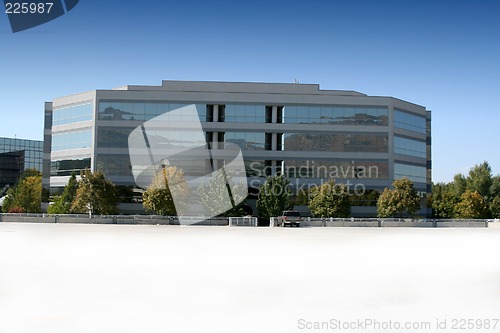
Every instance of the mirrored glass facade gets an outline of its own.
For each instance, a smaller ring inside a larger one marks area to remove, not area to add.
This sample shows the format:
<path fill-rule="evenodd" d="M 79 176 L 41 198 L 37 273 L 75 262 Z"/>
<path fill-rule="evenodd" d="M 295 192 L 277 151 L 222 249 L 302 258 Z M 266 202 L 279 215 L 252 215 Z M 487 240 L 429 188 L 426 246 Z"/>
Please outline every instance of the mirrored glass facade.
<path fill-rule="evenodd" d="M 53 178 L 47 181 L 52 186 L 64 186 L 64 177 L 88 167 L 94 170 L 102 170 L 116 185 L 136 186 L 134 176 L 141 166 L 131 166 L 127 140 L 132 131 L 151 119 L 186 106 L 196 105 L 197 114 L 177 115 L 168 129 L 163 129 L 159 126 L 148 128 L 146 145 L 170 146 L 182 149 L 193 145 L 192 139 L 197 137 L 199 147 L 207 145 L 213 150 L 223 150 L 234 144 L 241 149 L 252 193 L 256 193 L 258 186 L 269 176 L 283 171 L 293 184 L 316 184 L 329 178 L 338 179 L 340 183 L 362 184 L 368 190 L 380 190 L 391 185 L 394 179 L 408 177 L 413 180 L 418 191 L 430 193 L 431 171 L 430 112 L 421 106 L 390 97 L 369 96 L 354 91 L 322 90 L 317 85 L 180 81 L 164 81 L 161 86 L 128 86 L 113 90 L 99 90 L 60 98 L 53 102 L 52 118 L 46 122 L 52 130 L 49 135 L 52 163 L 48 163 Z M 195 170 L 190 156 L 181 158 L 185 170 Z M 182 124 L 199 120 L 204 133 L 197 133 L 193 125 Z M 149 151 L 138 152 L 146 161 L 150 161 Z M 218 167 L 222 160 L 206 163 Z"/>
<path fill-rule="evenodd" d="M 91 168 L 91 158 L 84 158 L 82 159 L 56 160 L 51 162 L 51 176 L 71 176 L 72 173 L 79 175 L 81 171 Z"/>
<path fill-rule="evenodd" d="M 24 151 L 24 164 L 23 166 L 24 170 L 32 168 L 41 171 L 43 162 L 43 141 L 30 140 L 26 140 L 14 138 L 0 138 L 0 153 L 7 153 L 11 152 Z"/>
<path fill-rule="evenodd" d="M 396 154 L 411 156 L 422 158 L 426 158 L 427 154 L 427 146 L 426 142 L 395 136 L 394 141 L 394 150 Z"/>
<path fill-rule="evenodd" d="M 70 124 L 86 121 L 92 121 L 94 112 L 92 103 L 87 103 L 85 104 L 77 105 L 59 109 L 53 110 L 53 126 L 65 125 Z"/>
<path fill-rule="evenodd" d="M 146 121 L 173 110 L 181 108 L 190 104 L 169 103 L 165 102 L 160 103 L 146 102 L 116 101 L 102 101 L 99 103 L 98 120 L 127 121 Z M 201 121 L 206 121 L 206 105 L 202 104 L 198 104 L 196 107 Z M 196 120 L 189 117 L 180 117 L 171 120 L 180 121 L 191 121 Z"/>
<path fill-rule="evenodd" d="M 379 161 L 353 160 L 349 161 L 321 160 L 284 160 L 284 170 L 286 177 L 295 178 L 334 179 L 384 179 L 382 180 L 388 179 L 388 161 Z"/>
<path fill-rule="evenodd" d="M 13 186 L 24 171 L 28 169 L 34 169 L 42 171 L 43 161 L 43 141 L 28 140 L 13 138 L 2 138 L 0 140 L 0 189 L 7 185 Z"/>
<path fill-rule="evenodd" d="M 405 177 L 417 183 L 426 183 L 427 177 L 426 179 L 426 174 L 427 170 L 425 166 L 421 166 L 411 165 L 399 163 L 394 163 L 394 179 L 400 179 Z"/>
<path fill-rule="evenodd" d="M 307 133 L 284 133 L 284 151 L 313 151 L 336 152 L 373 152 L 388 153 L 388 135 L 384 133 L 385 134 L 329 134 Z"/>
<path fill-rule="evenodd" d="M 328 106 L 321 107 L 313 106 L 285 106 L 283 113 L 284 123 L 303 124 L 316 124 L 339 125 L 351 125 L 388 126 L 388 108 L 368 107 Z"/>
<path fill-rule="evenodd" d="M 225 142 L 232 143 L 237 145 L 243 150 L 265 150 L 265 145 L 266 139 L 265 133 L 247 132 L 225 132 L 224 134 Z"/>
<path fill-rule="evenodd" d="M 425 115 L 421 116 L 414 115 L 403 111 L 395 109 L 394 114 L 394 126 L 397 128 L 403 129 L 419 133 L 426 134 L 426 120 Z"/>
<path fill-rule="evenodd" d="M 219 122 L 225 122 L 230 123 L 237 122 L 260 123 L 264 123 L 266 119 L 266 105 L 247 105 L 249 104 L 235 105 L 229 104 L 227 105 L 221 105 L 219 108 Z"/>
<path fill-rule="evenodd" d="M 52 136 L 52 151 L 57 151 L 77 149 L 90 148 L 92 145 L 92 129 L 85 129 L 83 130 L 74 130 L 69 132 L 57 133 Z"/>

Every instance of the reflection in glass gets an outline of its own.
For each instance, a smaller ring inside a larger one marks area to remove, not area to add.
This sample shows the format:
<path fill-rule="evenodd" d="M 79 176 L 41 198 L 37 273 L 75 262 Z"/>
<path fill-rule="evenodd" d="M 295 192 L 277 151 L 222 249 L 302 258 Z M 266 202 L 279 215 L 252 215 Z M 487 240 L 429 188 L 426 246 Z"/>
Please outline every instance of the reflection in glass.
<path fill-rule="evenodd" d="M 423 158 L 426 158 L 426 151 L 427 149 L 426 142 L 420 141 L 404 138 L 398 136 L 394 136 L 394 152 L 398 154 Z"/>
<path fill-rule="evenodd" d="M 266 105 L 250 105 L 242 104 L 240 105 L 219 105 L 219 113 L 221 116 L 219 121 L 224 122 L 233 122 L 266 123 Z"/>
<path fill-rule="evenodd" d="M 106 177 L 115 176 L 132 176 L 132 168 L 130 158 L 128 154 L 122 155 L 97 155 L 97 169 L 102 172 Z"/>
<path fill-rule="evenodd" d="M 239 146 L 243 150 L 264 150 L 266 141 L 265 133 L 247 132 L 225 132 L 225 142 L 233 143 Z"/>
<path fill-rule="evenodd" d="M 65 125 L 85 121 L 91 121 L 93 118 L 93 108 L 92 104 L 88 103 L 86 104 L 78 105 L 59 109 L 53 110 L 53 126 Z"/>
<path fill-rule="evenodd" d="M 144 121 L 152 119 L 167 112 L 175 110 L 191 104 L 165 103 L 151 103 L 123 101 L 104 101 L 99 103 L 99 109 L 98 120 L 112 120 L 117 121 L 121 120 L 130 121 Z M 199 120 L 205 123 L 207 112 L 206 110 L 207 106 L 203 104 L 196 104 Z M 195 119 L 181 118 L 183 119 L 176 119 L 176 121 L 195 121 Z"/>
<path fill-rule="evenodd" d="M 67 132 L 61 133 L 57 133 L 52 136 L 52 151 L 57 151 L 75 149 L 90 148 L 92 143 L 92 132 L 89 128 L 84 130 L 78 130 Z"/>
<path fill-rule="evenodd" d="M 338 179 L 388 179 L 388 162 L 379 160 L 372 161 L 362 160 L 340 160 L 336 161 L 332 160 L 284 160 L 284 172 L 287 177 L 294 178 Z"/>
<path fill-rule="evenodd" d="M 426 183 L 427 178 L 426 177 L 426 166 L 418 166 L 398 163 L 394 163 L 394 179 L 400 179 L 406 177 L 414 182 L 421 183 Z"/>
<path fill-rule="evenodd" d="M 340 152 L 373 152 L 388 153 L 388 134 L 323 134 L 301 133 L 285 133 L 284 150 L 289 151 L 317 151 Z"/>
<path fill-rule="evenodd" d="M 396 109 L 394 112 L 394 125 L 395 127 L 412 131 L 424 134 L 426 133 L 426 118 L 404 112 Z"/>
<path fill-rule="evenodd" d="M 388 109 L 379 107 L 335 107 L 324 106 L 320 107 L 312 106 L 286 106 L 284 109 L 284 123 L 309 124 L 349 125 L 388 126 Z"/>
<path fill-rule="evenodd" d="M 91 158 L 85 158 L 83 159 L 51 161 L 51 176 L 70 176 L 74 172 L 77 176 L 82 171 L 91 167 Z"/>

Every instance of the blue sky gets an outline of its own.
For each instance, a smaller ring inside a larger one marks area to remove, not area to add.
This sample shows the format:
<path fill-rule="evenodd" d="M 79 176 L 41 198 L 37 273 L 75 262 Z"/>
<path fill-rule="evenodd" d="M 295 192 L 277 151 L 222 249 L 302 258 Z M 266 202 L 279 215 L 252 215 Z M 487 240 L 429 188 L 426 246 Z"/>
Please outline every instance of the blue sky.
<path fill-rule="evenodd" d="M 65 15 L 44 25 L 16 34 L 12 33 L 5 13 L 0 12 L 1 109 L 0 136 L 42 140 L 43 103 L 56 97 L 96 89 L 106 89 L 130 84 L 159 85 L 163 79 L 234 81 L 283 82 L 319 83 L 322 89 L 343 89 L 360 91 L 369 95 L 391 96 L 422 105 L 433 111 L 433 181 L 450 181 L 457 172 L 467 173 L 469 168 L 485 160 L 489 162 L 495 174 L 500 173 L 500 152 L 498 136 L 500 119 L 500 0 L 452 1 L 409 0 L 403 1 L 311 1 L 305 2 L 277 1 L 167 1 L 153 0 L 140 2 L 81 0 L 78 6 Z"/>

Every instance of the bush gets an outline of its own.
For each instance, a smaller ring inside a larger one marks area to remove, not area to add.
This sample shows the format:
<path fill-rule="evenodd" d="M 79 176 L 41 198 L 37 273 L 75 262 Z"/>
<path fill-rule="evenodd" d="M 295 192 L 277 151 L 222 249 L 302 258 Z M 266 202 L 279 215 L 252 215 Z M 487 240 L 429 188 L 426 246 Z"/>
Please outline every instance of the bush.
<path fill-rule="evenodd" d="M 13 206 L 8 209 L 8 213 L 24 213 L 27 211 L 23 208 L 18 206 Z"/>

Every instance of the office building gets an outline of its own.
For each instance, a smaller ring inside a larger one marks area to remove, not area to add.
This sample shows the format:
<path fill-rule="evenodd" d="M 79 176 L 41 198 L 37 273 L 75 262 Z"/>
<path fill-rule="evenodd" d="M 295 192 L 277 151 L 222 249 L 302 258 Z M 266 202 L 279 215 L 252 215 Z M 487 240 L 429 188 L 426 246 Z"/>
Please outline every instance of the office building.
<path fill-rule="evenodd" d="M 0 140 L 0 189 L 15 185 L 22 173 L 28 169 L 34 169 L 42 171 L 43 153 L 43 142 L 41 141 L 1 137 Z"/>
<path fill-rule="evenodd" d="M 290 179 L 293 191 L 334 178 L 339 183 L 347 183 L 353 191 L 372 190 L 382 191 L 386 187 L 390 187 L 395 178 L 409 177 L 422 196 L 431 192 L 431 113 L 424 107 L 392 97 L 368 96 L 359 92 L 336 90 L 323 90 L 316 84 L 251 83 L 219 82 L 163 81 L 161 86 L 127 86 L 110 90 L 98 90 L 57 98 L 45 105 L 45 151 L 47 158 L 44 171 L 44 186 L 54 189 L 64 186 L 72 172 L 79 172 L 84 169 L 100 170 L 117 185 L 135 186 L 128 148 L 128 137 L 131 132 L 145 122 L 167 112 L 195 103 L 207 142 L 213 147 L 223 148 L 223 143 L 235 143 L 241 148 L 249 179 L 249 189 L 253 194 L 271 173 L 282 172 Z M 374 214 L 373 206 L 368 213 L 359 210 L 359 214 Z M 182 141 L 181 130 L 178 139 Z"/>

